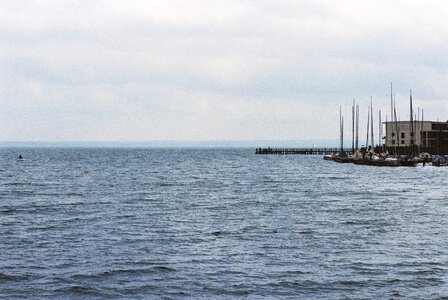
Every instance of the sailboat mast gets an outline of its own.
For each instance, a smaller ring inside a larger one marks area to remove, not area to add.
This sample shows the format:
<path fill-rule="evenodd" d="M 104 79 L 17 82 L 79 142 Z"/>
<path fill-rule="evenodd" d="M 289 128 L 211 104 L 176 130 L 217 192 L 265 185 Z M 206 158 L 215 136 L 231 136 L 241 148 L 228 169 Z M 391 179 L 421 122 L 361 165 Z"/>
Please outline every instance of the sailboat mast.
<path fill-rule="evenodd" d="M 368 148 L 369 142 L 369 130 L 370 124 L 369 126 L 370 118 L 370 106 L 368 109 L 367 127 L 367 131 L 366 142 L 366 148 Z"/>
<path fill-rule="evenodd" d="M 357 151 L 359 148 L 359 105 L 356 105 L 356 140 L 355 145 Z"/>
<path fill-rule="evenodd" d="M 381 148 L 382 144 L 382 131 L 381 114 L 381 110 L 379 110 L 379 120 L 378 124 L 379 124 L 378 130 L 378 134 L 379 140 L 378 144 Z"/>
<path fill-rule="evenodd" d="M 354 153 L 355 141 L 355 99 L 353 100 L 352 111 L 352 153 Z"/>
<path fill-rule="evenodd" d="M 390 105 L 391 105 L 390 123 L 391 121 L 391 139 L 394 140 L 394 136 L 397 143 L 398 139 L 396 135 L 396 133 L 394 130 L 395 126 L 394 125 L 394 109 L 393 92 L 393 85 L 391 81 L 390 99 L 391 101 Z M 397 154 L 397 150 L 396 145 L 395 143 L 395 155 Z M 395 132 L 395 136 L 394 133 L 394 131 Z M 387 127 L 387 122 L 386 125 Z"/>
<path fill-rule="evenodd" d="M 420 133 L 421 139 L 421 144 L 422 148 L 424 146 L 423 141 L 424 141 L 423 138 L 423 128 L 424 116 L 424 112 L 422 108 L 421 115 L 422 113 L 421 122 L 421 129 Z"/>
<path fill-rule="evenodd" d="M 391 101 L 390 106 L 391 112 L 390 117 L 391 115 L 391 120 L 393 123 L 394 110 L 393 95 L 393 87 L 391 82 L 391 91 L 390 89 L 391 93 L 390 95 L 391 97 Z"/>
<path fill-rule="evenodd" d="M 411 134 L 410 145 L 410 153 L 413 157 L 414 155 L 414 123 L 413 118 L 414 118 L 413 114 L 412 97 L 412 90 L 410 90 L 410 127 Z"/>
<path fill-rule="evenodd" d="M 343 133 L 342 116 L 342 109 L 340 105 L 340 150 L 342 153 L 343 147 Z"/>
<path fill-rule="evenodd" d="M 374 124 L 373 113 L 372 96 L 371 98 L 371 102 L 370 111 L 371 119 L 370 123 L 371 127 L 371 142 L 372 150 L 375 146 L 374 141 Z"/>
<path fill-rule="evenodd" d="M 400 139 L 398 127 L 398 124 L 396 112 L 395 101 L 394 102 L 394 122 L 395 128 L 396 140 L 397 142 L 395 148 L 395 155 L 398 155 L 399 153 L 399 147 Z"/>
<path fill-rule="evenodd" d="M 344 152 L 343 143 L 344 135 L 343 130 L 344 132 L 344 117 L 342 117 L 341 130 L 341 153 Z"/>
<path fill-rule="evenodd" d="M 417 132 L 419 132 L 420 142 L 419 140 L 420 149 L 422 146 L 422 142 L 421 144 L 422 136 L 422 129 L 420 121 L 420 107 L 418 107 L 418 110 L 417 117 L 415 121 L 416 132 L 416 136 L 415 140 L 417 141 Z M 419 152 L 421 152 L 420 150 Z"/>
<path fill-rule="evenodd" d="M 384 142 L 383 147 L 384 145 L 384 150 L 388 152 L 387 145 L 387 137 L 386 135 Z M 387 125 L 389 121 L 388 120 L 388 116 L 386 113 L 385 128 L 387 133 Z"/>

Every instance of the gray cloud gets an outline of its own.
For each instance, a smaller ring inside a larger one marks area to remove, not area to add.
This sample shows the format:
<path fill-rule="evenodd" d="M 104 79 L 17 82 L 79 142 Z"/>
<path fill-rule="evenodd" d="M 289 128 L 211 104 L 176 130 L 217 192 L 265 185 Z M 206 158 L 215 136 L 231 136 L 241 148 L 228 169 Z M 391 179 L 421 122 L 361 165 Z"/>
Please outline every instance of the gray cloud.
<path fill-rule="evenodd" d="M 406 115 L 409 89 L 413 88 L 416 104 L 425 108 L 425 117 L 446 119 L 448 110 L 444 102 L 448 94 L 446 84 L 447 70 L 448 5 L 441 1 L 395 1 L 391 3 L 384 1 L 221 1 L 79 1 L 65 2 L 3 1 L 0 5 L 0 86 L 1 124 L 0 140 L 170 140 L 275 139 L 327 139 L 337 136 L 338 107 L 343 104 L 348 119 L 352 99 L 356 98 L 366 110 L 370 96 L 374 97 L 375 107 L 388 111 L 389 85 L 393 80 L 402 115 Z"/>

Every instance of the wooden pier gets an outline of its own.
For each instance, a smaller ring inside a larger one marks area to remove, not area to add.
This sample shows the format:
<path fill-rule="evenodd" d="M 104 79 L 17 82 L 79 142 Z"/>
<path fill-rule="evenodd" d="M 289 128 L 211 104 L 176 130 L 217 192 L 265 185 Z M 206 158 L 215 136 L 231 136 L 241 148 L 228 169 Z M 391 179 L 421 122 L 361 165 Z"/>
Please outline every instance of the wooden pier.
<path fill-rule="evenodd" d="M 342 150 L 339 148 L 273 148 L 267 147 L 269 148 L 257 148 L 254 154 L 265 155 L 323 155 L 334 154 Z M 347 149 L 343 149 L 347 154 L 352 154 L 352 149 L 345 148 Z"/>

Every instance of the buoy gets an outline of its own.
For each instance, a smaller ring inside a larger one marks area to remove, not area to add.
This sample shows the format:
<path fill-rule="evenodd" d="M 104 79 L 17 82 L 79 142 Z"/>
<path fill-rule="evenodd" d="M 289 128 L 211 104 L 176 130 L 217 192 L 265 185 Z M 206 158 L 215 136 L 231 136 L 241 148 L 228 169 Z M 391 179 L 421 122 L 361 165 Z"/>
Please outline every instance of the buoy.
<path fill-rule="evenodd" d="M 89 170 L 86 166 L 83 170 L 83 172 L 86 176 L 89 172 Z"/>

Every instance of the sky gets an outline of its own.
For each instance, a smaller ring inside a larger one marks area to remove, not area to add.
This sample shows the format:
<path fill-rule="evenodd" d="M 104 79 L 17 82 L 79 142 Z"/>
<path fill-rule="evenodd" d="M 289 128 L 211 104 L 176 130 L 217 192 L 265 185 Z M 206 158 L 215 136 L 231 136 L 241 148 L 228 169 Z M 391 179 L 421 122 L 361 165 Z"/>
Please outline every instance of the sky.
<path fill-rule="evenodd" d="M 382 110 L 384 121 L 390 112 L 390 85 L 392 81 L 400 120 L 408 119 L 409 95 L 411 88 L 415 106 L 424 108 L 424 119 L 446 121 L 448 117 L 448 1 L 301 1 L 291 0 L 213 1 L 181 0 L 141 1 L 15 1 L 0 0 L 0 141 L 185 141 L 330 140 L 339 138 L 339 107 L 342 106 L 347 131 L 350 131 L 351 107 L 354 98 L 360 107 L 361 129 L 365 121 L 371 96 L 375 112 Z"/>

